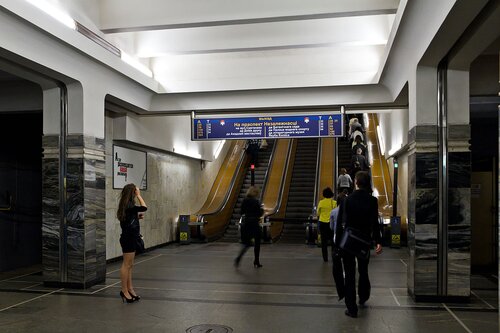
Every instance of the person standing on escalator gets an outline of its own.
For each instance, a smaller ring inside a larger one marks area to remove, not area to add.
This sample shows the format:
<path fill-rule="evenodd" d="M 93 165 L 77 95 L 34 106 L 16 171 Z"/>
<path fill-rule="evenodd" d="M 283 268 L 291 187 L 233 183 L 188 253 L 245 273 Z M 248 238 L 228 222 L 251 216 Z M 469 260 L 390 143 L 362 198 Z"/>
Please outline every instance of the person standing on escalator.
<path fill-rule="evenodd" d="M 253 139 L 251 140 L 247 140 L 246 147 L 246 153 L 249 154 L 250 158 L 250 163 L 257 167 L 259 148 L 259 140 Z"/>
<path fill-rule="evenodd" d="M 360 171 L 368 171 L 371 167 L 367 161 L 365 156 L 362 153 L 362 149 L 358 148 L 355 155 L 352 156 L 351 163 L 351 169 L 354 169 L 357 163 L 359 165 Z M 355 173 L 354 176 L 355 178 Z"/>
<path fill-rule="evenodd" d="M 337 183 L 337 187 L 339 195 L 345 190 L 348 192 L 350 192 L 353 185 L 352 179 L 345 168 L 341 168 L 340 170 L 340 174 L 338 177 Z"/>

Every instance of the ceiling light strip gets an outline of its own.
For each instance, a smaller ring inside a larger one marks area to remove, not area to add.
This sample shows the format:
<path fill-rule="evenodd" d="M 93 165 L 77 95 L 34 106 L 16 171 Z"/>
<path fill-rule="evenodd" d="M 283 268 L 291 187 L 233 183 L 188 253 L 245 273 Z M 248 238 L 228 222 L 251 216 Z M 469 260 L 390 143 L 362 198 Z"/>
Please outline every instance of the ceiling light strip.
<path fill-rule="evenodd" d="M 61 10 L 53 5 L 45 1 L 41 0 L 26 0 L 27 2 L 36 7 L 61 23 L 73 30 L 77 29 L 76 28 L 75 22 L 72 17 L 65 12 Z"/>

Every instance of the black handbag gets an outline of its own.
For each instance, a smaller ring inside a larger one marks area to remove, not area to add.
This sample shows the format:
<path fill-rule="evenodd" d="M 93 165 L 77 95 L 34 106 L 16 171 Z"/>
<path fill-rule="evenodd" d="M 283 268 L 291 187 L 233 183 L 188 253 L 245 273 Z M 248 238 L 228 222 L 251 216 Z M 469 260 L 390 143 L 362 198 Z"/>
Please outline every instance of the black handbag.
<path fill-rule="evenodd" d="M 136 238 L 136 254 L 140 254 L 145 252 L 145 246 L 144 242 L 143 237 L 144 236 L 140 235 Z"/>
<path fill-rule="evenodd" d="M 347 221 L 347 215 L 346 202 L 344 202 L 342 206 L 343 211 L 342 220 L 343 233 L 339 243 L 339 248 L 348 253 L 355 256 L 360 259 L 367 259 L 370 254 L 371 244 L 371 240 L 370 236 L 354 228 L 350 227 L 346 227 Z"/>
<path fill-rule="evenodd" d="M 342 237 L 340 241 L 339 247 L 344 251 L 353 255 L 361 259 L 365 259 L 369 258 L 371 245 L 370 239 L 367 235 L 354 228 L 347 227 L 344 231 Z"/>

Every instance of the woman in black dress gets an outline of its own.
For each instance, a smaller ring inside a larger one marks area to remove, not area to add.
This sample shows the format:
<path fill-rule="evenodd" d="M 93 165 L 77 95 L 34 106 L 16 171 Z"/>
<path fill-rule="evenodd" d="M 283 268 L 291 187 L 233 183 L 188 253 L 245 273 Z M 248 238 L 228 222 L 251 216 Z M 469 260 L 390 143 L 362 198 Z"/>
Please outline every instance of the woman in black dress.
<path fill-rule="evenodd" d="M 120 242 L 123 253 L 123 262 L 120 270 L 121 286 L 120 296 L 123 302 L 131 303 L 140 299 L 135 292 L 132 283 L 132 272 L 138 239 L 142 236 L 140 234 L 139 213 L 147 210 L 146 204 L 141 195 L 139 189 L 133 184 L 127 184 L 122 190 L 117 213 L 117 217 L 120 222 L 122 233 L 120 237 Z M 140 205 L 135 205 L 137 200 Z"/>
<path fill-rule="evenodd" d="M 259 193 L 259 189 L 252 185 L 248 190 L 245 198 L 242 203 L 241 209 L 241 213 L 244 218 L 241 227 L 241 235 L 243 246 L 239 254 L 235 260 L 235 266 L 238 267 L 242 257 L 248 249 L 248 248 L 252 246 L 251 241 L 252 237 L 254 240 L 254 267 L 258 268 L 262 267 L 259 260 L 261 235 L 260 228 L 260 218 L 264 212 L 261 204 L 258 199 Z"/>

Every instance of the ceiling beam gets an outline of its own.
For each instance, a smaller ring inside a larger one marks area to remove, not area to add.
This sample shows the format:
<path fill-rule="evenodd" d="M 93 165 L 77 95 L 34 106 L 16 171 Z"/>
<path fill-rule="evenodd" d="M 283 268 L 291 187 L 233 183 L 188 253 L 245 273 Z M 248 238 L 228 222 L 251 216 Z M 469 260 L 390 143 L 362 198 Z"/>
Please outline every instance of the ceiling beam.
<path fill-rule="evenodd" d="M 248 24 L 345 17 L 367 15 L 395 14 L 400 0 L 338 0 L 334 1 L 318 0 L 285 0 L 257 0 L 253 1 L 241 0 L 233 0 L 229 2 L 225 0 L 200 1 L 196 0 L 185 0 L 181 2 L 174 0 L 144 0 L 139 2 L 130 0 L 109 0 L 100 2 L 100 29 L 106 33 L 131 32 L 151 30 L 159 30 Z"/>

